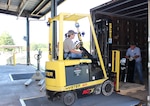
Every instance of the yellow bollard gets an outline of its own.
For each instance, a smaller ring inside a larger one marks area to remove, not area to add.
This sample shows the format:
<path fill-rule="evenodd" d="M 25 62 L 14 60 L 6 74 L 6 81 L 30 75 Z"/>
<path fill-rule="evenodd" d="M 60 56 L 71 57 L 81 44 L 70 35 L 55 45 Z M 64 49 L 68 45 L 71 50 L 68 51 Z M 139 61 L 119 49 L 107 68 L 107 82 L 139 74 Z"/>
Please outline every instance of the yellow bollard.
<path fill-rule="evenodd" d="M 116 75 L 115 82 L 115 91 L 118 91 L 116 92 L 120 91 L 119 88 L 119 78 L 120 74 L 119 76 L 120 72 L 120 51 L 116 50 L 113 50 L 112 53 L 112 73 L 113 71 Z"/>
<path fill-rule="evenodd" d="M 13 54 L 13 64 L 15 67 L 16 63 L 16 57 L 14 52 Z"/>

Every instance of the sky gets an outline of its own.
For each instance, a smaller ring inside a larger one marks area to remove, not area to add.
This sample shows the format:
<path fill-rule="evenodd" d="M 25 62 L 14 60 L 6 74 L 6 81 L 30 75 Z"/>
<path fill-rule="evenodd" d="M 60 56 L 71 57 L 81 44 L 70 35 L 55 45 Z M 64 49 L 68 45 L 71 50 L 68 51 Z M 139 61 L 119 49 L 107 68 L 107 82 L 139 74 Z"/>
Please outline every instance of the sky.
<path fill-rule="evenodd" d="M 13 16 L 4 14 L 0 14 L 0 35 L 4 32 L 8 32 L 12 37 L 13 38 L 16 45 L 26 45 L 26 43 L 23 39 L 24 36 L 26 36 L 26 18 L 19 17 L 18 20 L 16 16 Z M 58 14 L 62 12 L 71 13 L 89 13 L 91 8 L 93 8 L 97 6 L 107 2 L 111 0 L 86 0 L 86 3 L 85 0 L 66 0 L 65 2 L 58 6 L 57 11 Z M 49 12 L 44 20 L 44 18 L 36 21 L 37 20 L 30 19 L 30 43 L 47 43 L 48 41 L 49 30 L 47 29 L 49 28 L 46 23 L 48 18 L 49 18 L 51 14 Z M 85 32 L 90 29 L 85 28 L 87 27 L 86 22 L 85 23 L 80 22 L 83 24 L 81 28 L 82 31 Z M 73 25 L 68 28 L 72 28 L 74 27 Z"/>

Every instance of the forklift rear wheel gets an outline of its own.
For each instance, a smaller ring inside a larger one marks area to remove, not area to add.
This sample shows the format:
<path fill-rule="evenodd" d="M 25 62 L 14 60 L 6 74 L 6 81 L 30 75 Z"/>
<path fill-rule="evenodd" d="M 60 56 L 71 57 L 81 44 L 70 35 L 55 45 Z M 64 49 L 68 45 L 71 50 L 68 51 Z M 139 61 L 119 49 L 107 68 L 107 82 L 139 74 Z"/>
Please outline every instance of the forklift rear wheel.
<path fill-rule="evenodd" d="M 112 94 L 114 90 L 114 88 L 112 82 L 113 81 L 108 80 L 106 81 L 102 84 L 102 94 L 106 96 L 108 96 Z"/>
<path fill-rule="evenodd" d="M 62 92 L 61 97 L 62 101 L 66 106 L 70 106 L 71 105 L 75 102 L 76 98 L 76 93 L 74 91 L 70 91 L 68 92 Z"/>
<path fill-rule="evenodd" d="M 97 95 L 101 93 L 101 87 L 103 86 L 100 85 L 96 85 L 94 89 L 94 94 L 95 94 Z"/>

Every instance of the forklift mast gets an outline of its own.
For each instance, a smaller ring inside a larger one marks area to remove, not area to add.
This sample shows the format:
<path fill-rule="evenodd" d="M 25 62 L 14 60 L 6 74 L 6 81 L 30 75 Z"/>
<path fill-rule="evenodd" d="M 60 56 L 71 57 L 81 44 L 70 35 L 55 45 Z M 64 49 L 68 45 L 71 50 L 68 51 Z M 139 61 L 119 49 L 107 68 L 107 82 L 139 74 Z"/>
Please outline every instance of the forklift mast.
<path fill-rule="evenodd" d="M 95 20 L 94 24 L 95 28 L 96 36 L 97 34 L 98 43 L 101 49 L 102 56 L 104 61 L 104 65 L 106 69 L 106 70 L 109 74 L 111 70 L 112 54 L 112 25 L 111 20 L 105 19 L 98 19 L 96 20 Z"/>

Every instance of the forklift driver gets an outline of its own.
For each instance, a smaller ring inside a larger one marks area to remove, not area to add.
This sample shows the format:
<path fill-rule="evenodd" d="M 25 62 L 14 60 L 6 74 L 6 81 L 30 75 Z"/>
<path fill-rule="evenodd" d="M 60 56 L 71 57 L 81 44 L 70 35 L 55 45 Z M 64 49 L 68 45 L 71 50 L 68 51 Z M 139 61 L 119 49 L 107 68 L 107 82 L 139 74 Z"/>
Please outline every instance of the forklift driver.
<path fill-rule="evenodd" d="M 74 39 L 75 35 L 76 34 L 78 34 L 72 30 L 69 30 L 67 34 L 66 35 L 66 39 L 65 39 L 63 44 L 64 48 L 64 56 L 65 60 L 67 58 L 74 58 L 72 59 L 82 58 L 82 51 L 80 50 L 81 51 L 76 50 L 73 42 L 72 39 Z"/>

